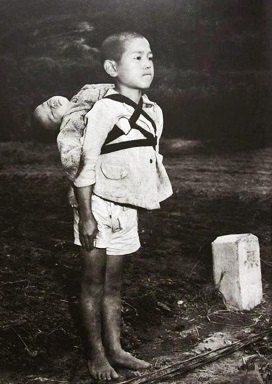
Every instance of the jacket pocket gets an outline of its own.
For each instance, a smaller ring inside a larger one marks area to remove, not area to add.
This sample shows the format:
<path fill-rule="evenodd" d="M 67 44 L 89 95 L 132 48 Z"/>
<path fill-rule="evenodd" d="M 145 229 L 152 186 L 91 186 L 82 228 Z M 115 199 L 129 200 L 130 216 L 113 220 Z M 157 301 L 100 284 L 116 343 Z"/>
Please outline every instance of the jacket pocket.
<path fill-rule="evenodd" d="M 128 166 L 123 165 L 106 163 L 102 163 L 101 166 L 101 170 L 104 176 L 109 179 L 118 180 L 125 178 L 128 174 Z"/>

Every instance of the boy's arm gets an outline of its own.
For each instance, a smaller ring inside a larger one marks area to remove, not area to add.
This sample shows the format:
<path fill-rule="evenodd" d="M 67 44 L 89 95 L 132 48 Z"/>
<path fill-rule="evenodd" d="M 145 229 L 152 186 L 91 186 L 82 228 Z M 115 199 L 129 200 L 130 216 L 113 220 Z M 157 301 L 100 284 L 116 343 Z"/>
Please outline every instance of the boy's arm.
<path fill-rule="evenodd" d="M 97 231 L 97 224 L 94 218 L 91 207 L 91 198 L 93 187 L 93 185 L 82 187 L 75 187 L 75 193 L 78 204 L 79 214 L 79 238 L 82 246 L 84 250 L 89 251 L 94 248 L 94 241 Z"/>
<path fill-rule="evenodd" d="M 96 178 L 96 164 L 101 151 L 101 149 L 109 132 L 115 124 L 115 119 L 113 111 L 108 108 L 108 101 L 104 100 L 104 102 L 97 102 L 92 109 L 86 116 L 87 122 L 85 131 L 82 155 L 82 167 L 77 177 L 73 182 L 79 209 L 79 236 L 83 249 L 90 251 L 93 247 L 93 241 L 97 232 L 97 225 L 92 212 L 91 203 L 91 198 Z"/>

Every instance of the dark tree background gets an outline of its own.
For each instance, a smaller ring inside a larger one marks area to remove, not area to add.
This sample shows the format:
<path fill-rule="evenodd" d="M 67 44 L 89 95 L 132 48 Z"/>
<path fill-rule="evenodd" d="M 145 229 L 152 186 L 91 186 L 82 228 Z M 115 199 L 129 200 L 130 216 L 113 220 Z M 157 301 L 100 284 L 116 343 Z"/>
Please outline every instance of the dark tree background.
<path fill-rule="evenodd" d="M 122 30 L 137 30 L 148 37 L 155 55 L 156 78 L 148 94 L 163 107 L 165 118 L 165 136 L 193 139 L 229 139 L 263 145 L 271 141 L 270 127 L 271 115 L 271 74 L 270 70 L 271 58 L 271 7 L 268 0 L 87 0 L 1 0 L 0 5 L 0 140 L 32 140 L 31 118 L 34 107 L 48 97 L 58 94 L 70 97 L 84 84 L 108 81 L 101 68 L 99 61 L 99 47 L 104 38 L 114 32 Z"/>

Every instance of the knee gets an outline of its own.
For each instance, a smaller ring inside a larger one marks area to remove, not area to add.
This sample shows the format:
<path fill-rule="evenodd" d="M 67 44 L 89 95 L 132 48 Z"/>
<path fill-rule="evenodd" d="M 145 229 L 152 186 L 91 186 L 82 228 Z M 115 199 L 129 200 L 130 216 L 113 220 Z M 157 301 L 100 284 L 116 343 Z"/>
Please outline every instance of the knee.
<path fill-rule="evenodd" d="M 82 291 L 83 295 L 84 293 L 88 295 L 97 296 L 103 293 L 104 284 L 103 279 L 98 277 L 99 276 L 93 276 L 92 274 L 84 273 L 81 283 Z"/>
<path fill-rule="evenodd" d="M 104 288 L 104 294 L 107 296 L 112 296 L 119 295 L 121 290 L 121 283 L 117 281 L 106 281 Z"/>

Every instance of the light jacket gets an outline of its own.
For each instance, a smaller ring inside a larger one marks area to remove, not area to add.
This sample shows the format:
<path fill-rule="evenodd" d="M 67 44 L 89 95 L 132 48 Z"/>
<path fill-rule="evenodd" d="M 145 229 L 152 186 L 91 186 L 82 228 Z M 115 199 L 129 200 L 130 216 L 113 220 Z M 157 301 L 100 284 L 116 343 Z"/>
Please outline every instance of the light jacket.
<path fill-rule="evenodd" d="M 171 185 L 165 169 L 162 163 L 162 157 L 159 153 L 159 144 L 154 148 L 150 146 L 129 148 L 109 153 L 101 154 L 101 149 L 109 133 L 115 124 L 125 133 L 110 144 L 144 138 L 143 134 L 136 129 L 132 129 L 128 121 L 135 109 L 130 105 L 109 99 L 103 99 L 98 101 L 86 115 L 87 123 L 83 146 L 83 167 L 74 182 L 75 187 L 81 187 L 93 185 L 93 192 L 103 198 L 121 204 L 127 204 L 148 209 L 155 209 L 160 207 L 160 202 L 169 197 L 172 193 Z M 156 125 L 156 132 L 148 119 L 141 115 L 137 121 L 138 125 L 160 139 L 163 127 L 163 117 L 161 109 L 156 103 L 152 102 L 144 94 L 143 99 L 144 103 L 143 109 L 154 121 Z M 109 90 L 106 95 L 117 93 L 113 90 Z"/>
<path fill-rule="evenodd" d="M 83 137 L 86 125 L 84 119 L 88 111 L 90 111 L 94 104 L 104 96 L 109 89 L 115 86 L 112 84 L 87 84 L 71 99 L 69 108 L 62 120 L 59 133 L 57 139 L 57 143 L 60 155 L 61 162 L 68 178 L 70 181 L 74 181 L 78 174 L 80 169 L 82 150 L 82 137 Z"/>

